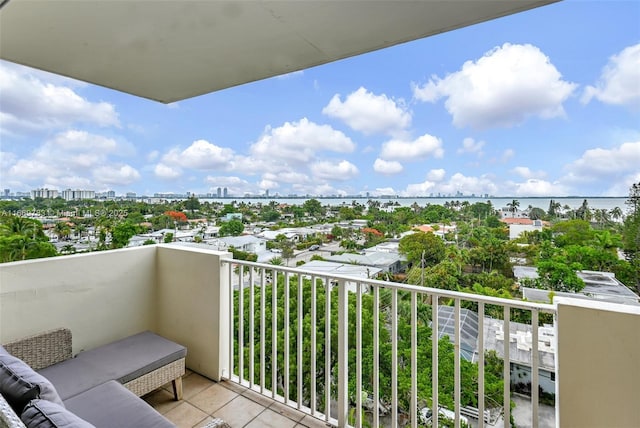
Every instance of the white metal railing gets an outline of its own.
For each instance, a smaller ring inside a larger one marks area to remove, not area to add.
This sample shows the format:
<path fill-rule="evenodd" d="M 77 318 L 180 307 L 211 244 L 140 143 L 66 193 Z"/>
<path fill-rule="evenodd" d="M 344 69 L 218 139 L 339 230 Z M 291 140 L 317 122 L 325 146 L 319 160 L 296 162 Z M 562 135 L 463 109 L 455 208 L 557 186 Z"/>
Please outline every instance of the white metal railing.
<path fill-rule="evenodd" d="M 555 314 L 554 306 L 417 286 L 337 275 L 330 275 L 293 268 L 235 260 L 222 260 L 224 275 L 229 275 L 230 297 L 229 302 L 229 379 L 327 422 L 339 426 L 363 426 L 365 413 L 372 428 L 387 425 L 394 427 L 408 423 L 413 427 L 425 424 L 420 411 L 429 405 L 433 426 L 438 427 L 438 415 L 443 402 L 452 403 L 456 427 L 461 426 L 462 411 L 477 407 L 478 427 L 485 427 L 488 412 L 486 391 L 484 318 L 487 313 L 502 318 L 504 336 L 503 361 L 510 361 L 509 330 L 512 317 L 530 319 L 532 333 L 531 354 L 531 426 L 538 427 L 538 328 L 541 314 Z M 478 316 L 477 372 L 463 379 L 463 365 L 466 373 L 475 368 L 461 358 L 461 305 L 471 306 Z M 442 352 L 443 341 L 421 336 L 430 321 L 431 332 L 438 332 L 438 311 L 442 303 L 454 307 L 455 328 L 452 351 L 447 348 Z M 510 364 L 502 363 L 503 388 L 501 404 L 504 426 L 510 426 L 511 391 Z M 420 367 L 420 356 L 430 349 L 431 367 Z M 469 391 L 469 378 L 475 385 L 477 375 L 477 388 L 471 398 L 461 390 Z M 453 378 L 453 391 L 445 390 L 440 380 Z M 421 375 L 430 369 L 432 374 L 427 385 Z M 419 313 L 431 310 L 430 319 Z M 449 359 L 453 358 L 452 370 Z"/>

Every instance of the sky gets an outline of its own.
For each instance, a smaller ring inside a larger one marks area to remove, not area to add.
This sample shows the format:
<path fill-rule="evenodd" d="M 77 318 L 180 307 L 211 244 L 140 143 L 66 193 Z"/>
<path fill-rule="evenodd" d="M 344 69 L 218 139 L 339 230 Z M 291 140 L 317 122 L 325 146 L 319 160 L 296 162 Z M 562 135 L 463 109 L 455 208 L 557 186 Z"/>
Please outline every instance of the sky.
<path fill-rule="evenodd" d="M 431 196 L 457 194 L 525 197 L 530 196 L 627 196 L 632 183 L 640 182 L 640 1 L 567 1 L 313 68 L 232 88 L 167 105 L 6 62 L 0 60 L 0 188 L 17 192 L 39 188 L 129 192 L 146 195 L 157 193 L 216 193 L 217 187 L 227 187 L 230 195 L 359 195 Z"/>

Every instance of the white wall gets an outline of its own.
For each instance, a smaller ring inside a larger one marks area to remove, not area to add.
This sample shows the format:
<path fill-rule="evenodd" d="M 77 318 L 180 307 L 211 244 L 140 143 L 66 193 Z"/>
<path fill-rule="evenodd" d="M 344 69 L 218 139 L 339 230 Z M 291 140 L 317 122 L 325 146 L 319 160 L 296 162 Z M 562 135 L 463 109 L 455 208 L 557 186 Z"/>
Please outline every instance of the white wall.
<path fill-rule="evenodd" d="M 89 349 L 141 331 L 154 329 L 156 316 L 155 293 L 155 260 L 156 248 L 152 246 L 90 253 L 0 264 L 0 342 L 5 342 L 59 327 L 71 328 L 73 338 L 73 354 L 83 349 Z"/>
<path fill-rule="evenodd" d="M 610 303 L 594 302 L 586 300 L 556 297 L 553 302 L 557 305 L 556 420 L 559 427 L 637 427 L 640 421 L 639 393 L 640 389 L 640 307 Z"/>
<path fill-rule="evenodd" d="M 231 253 L 196 248 L 178 247 L 167 245 L 159 245 L 157 256 L 157 282 L 158 290 L 157 311 L 157 333 L 188 347 L 186 366 L 199 373 L 216 380 L 229 375 L 223 371 L 228 365 L 229 295 L 228 291 L 228 275 L 221 275 L 221 258 L 232 258 Z"/>

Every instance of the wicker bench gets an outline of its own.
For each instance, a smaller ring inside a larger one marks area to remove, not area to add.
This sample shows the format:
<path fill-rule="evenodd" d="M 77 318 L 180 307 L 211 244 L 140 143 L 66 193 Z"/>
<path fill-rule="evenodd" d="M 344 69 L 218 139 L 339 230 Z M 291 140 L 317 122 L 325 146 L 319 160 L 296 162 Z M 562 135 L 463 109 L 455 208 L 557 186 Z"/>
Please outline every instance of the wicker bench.
<path fill-rule="evenodd" d="M 7 343 L 3 345 L 7 352 L 23 361 L 52 383 L 63 402 L 81 408 L 73 410 L 80 416 L 90 421 L 93 416 L 95 421 L 102 422 L 103 415 L 93 409 L 87 409 L 84 415 L 82 406 L 83 400 L 105 391 L 110 395 L 126 400 L 127 394 L 132 395 L 128 402 L 137 405 L 141 404 L 148 407 L 142 400 L 137 404 L 138 398 L 172 381 L 175 400 L 180 400 L 182 396 L 182 377 L 185 372 L 186 348 L 151 332 L 143 332 L 81 353 L 72 358 L 72 339 L 70 330 L 61 328 Z M 118 388 L 127 393 L 118 393 Z"/>

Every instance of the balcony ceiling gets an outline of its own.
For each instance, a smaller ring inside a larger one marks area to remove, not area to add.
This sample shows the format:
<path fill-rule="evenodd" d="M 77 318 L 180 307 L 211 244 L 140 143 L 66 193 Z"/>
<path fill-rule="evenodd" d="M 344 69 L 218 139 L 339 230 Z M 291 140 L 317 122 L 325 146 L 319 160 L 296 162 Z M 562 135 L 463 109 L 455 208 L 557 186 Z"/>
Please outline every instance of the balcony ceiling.
<path fill-rule="evenodd" d="M 167 103 L 357 55 L 548 4 L 557 0 L 355 1 L 216 1 L 38 0 L 0 0 L 0 55 L 3 59 L 143 97 Z"/>

